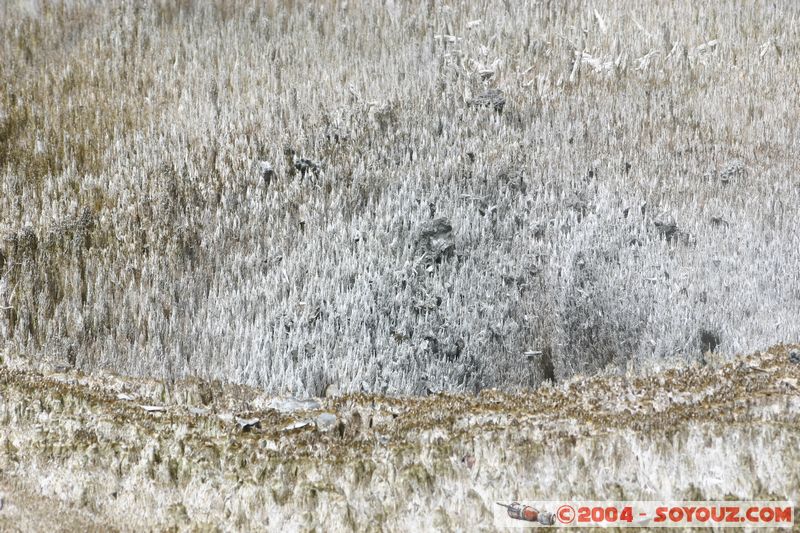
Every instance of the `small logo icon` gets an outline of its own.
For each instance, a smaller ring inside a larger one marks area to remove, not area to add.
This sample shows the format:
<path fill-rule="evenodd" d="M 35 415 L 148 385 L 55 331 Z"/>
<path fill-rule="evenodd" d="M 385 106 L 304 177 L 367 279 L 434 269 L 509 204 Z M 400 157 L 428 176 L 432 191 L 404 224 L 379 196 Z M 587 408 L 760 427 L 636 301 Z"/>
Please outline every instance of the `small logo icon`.
<path fill-rule="evenodd" d="M 562 505 L 557 509 L 556 515 L 560 523 L 565 524 L 569 524 L 573 522 L 575 518 L 576 513 L 574 508 L 570 505 Z"/>
<path fill-rule="evenodd" d="M 510 504 L 506 504 L 499 502 L 495 502 L 499 505 L 506 508 L 508 516 L 513 519 L 531 522 L 537 522 L 543 525 L 554 525 L 554 518 L 553 514 L 545 511 L 541 511 L 531 506 L 523 505 L 518 502 L 513 502 Z"/>

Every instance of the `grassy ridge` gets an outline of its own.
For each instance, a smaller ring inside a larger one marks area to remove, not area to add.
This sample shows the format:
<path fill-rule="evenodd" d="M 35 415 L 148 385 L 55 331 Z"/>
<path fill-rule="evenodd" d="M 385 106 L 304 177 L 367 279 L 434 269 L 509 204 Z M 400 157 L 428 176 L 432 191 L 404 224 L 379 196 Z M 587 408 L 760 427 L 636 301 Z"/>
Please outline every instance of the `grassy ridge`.
<path fill-rule="evenodd" d="M 292 2 L 155 2 L 146 7 L 79 1 L 46 3 L 6 2 L 0 10 L 0 236 L 0 330 L 7 354 L 23 352 L 76 365 L 170 379 L 190 375 L 247 383 L 273 391 L 320 394 L 329 388 L 397 393 L 525 386 L 612 366 L 638 369 L 667 360 L 697 358 L 705 347 L 732 354 L 798 338 L 800 306 L 797 138 L 797 45 L 790 37 L 796 4 L 670 3 L 627 2 L 519 4 L 410 2 L 306 5 Z M 420 253 L 419 235 L 427 221 L 442 216 L 451 223 L 454 254 L 432 263 Z M 502 89 L 506 102 L 502 112 L 469 104 L 488 88 Z M 301 174 L 284 155 L 287 146 L 320 166 L 319 175 Z M 263 161 L 275 170 L 267 183 Z"/>
<path fill-rule="evenodd" d="M 2 530 L 198 529 L 368 531 L 496 531 L 497 500 L 532 498 L 647 500 L 796 500 L 800 492 L 800 406 L 797 401 L 800 368 L 789 355 L 798 347 L 783 345 L 712 368 L 674 369 L 635 379 L 617 376 L 596 376 L 516 394 L 488 390 L 476 395 L 438 395 L 422 398 L 353 394 L 302 403 L 273 397 L 253 388 L 192 380 L 166 385 L 155 380 L 118 377 L 107 373 L 53 372 L 43 365 L 0 366 L 0 382 L 4 399 L 0 406 L 0 490 L 5 503 L 0 518 Z"/>

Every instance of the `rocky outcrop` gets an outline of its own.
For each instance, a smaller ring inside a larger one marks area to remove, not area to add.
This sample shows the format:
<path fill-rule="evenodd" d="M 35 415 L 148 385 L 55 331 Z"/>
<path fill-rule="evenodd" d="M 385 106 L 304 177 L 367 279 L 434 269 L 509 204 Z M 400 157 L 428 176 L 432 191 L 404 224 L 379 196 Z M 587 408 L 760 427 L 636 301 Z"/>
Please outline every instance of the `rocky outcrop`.
<path fill-rule="evenodd" d="M 455 251 L 455 246 L 453 228 L 447 218 L 438 218 L 422 224 L 419 233 L 417 241 L 417 249 L 422 255 L 420 257 L 428 262 L 434 262 L 439 263 L 445 258 L 452 256 Z"/>
<path fill-rule="evenodd" d="M 474 107 L 481 107 L 490 108 L 499 113 L 503 112 L 506 102 L 505 96 L 502 91 L 498 89 L 490 89 L 469 100 L 468 104 Z"/>

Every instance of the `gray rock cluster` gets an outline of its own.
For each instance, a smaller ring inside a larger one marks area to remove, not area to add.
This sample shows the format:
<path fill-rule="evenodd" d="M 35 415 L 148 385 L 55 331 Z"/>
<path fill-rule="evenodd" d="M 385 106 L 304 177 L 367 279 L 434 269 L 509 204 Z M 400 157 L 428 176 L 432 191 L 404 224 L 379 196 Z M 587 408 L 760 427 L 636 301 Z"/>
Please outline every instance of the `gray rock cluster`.
<path fill-rule="evenodd" d="M 419 232 L 417 243 L 417 248 L 425 260 L 429 262 L 439 263 L 445 258 L 450 257 L 455 253 L 455 244 L 452 224 L 445 218 L 438 218 L 423 224 Z"/>
<path fill-rule="evenodd" d="M 747 168 L 741 160 L 734 160 L 727 163 L 725 167 L 720 171 L 719 175 L 720 183 L 727 184 L 736 179 L 747 175 Z"/>
<path fill-rule="evenodd" d="M 477 107 L 491 108 L 500 114 L 504 110 L 506 103 L 506 99 L 502 91 L 498 89 L 490 89 L 471 99 L 467 102 L 470 106 Z"/>
<path fill-rule="evenodd" d="M 316 177 L 320 174 L 320 165 L 309 159 L 304 157 L 299 157 L 294 149 L 287 146 L 284 150 L 284 154 L 290 174 L 294 174 L 297 170 L 304 179 L 309 172 Z"/>
<path fill-rule="evenodd" d="M 679 243 L 690 244 L 692 241 L 692 236 L 679 228 L 676 222 L 672 221 L 655 221 L 654 224 L 656 230 L 660 237 L 671 243 Z"/>

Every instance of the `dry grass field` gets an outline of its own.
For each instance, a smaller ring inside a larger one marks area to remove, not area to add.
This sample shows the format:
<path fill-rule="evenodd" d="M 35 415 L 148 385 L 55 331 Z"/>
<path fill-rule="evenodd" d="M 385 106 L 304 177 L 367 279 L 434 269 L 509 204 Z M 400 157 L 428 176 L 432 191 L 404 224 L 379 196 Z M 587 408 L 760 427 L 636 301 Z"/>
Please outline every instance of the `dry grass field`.
<path fill-rule="evenodd" d="M 800 193 L 797 7 L 796 2 L 674 2 L 192 1 L 121 2 L 7 0 L 0 7 L 0 331 L 4 358 L 22 355 L 70 366 L 171 380 L 193 376 L 251 385 L 275 393 L 322 396 L 326 391 L 416 394 L 440 390 L 473 392 L 489 387 L 516 390 L 591 372 L 639 371 L 703 359 L 707 349 L 729 356 L 800 338 Z"/>
<path fill-rule="evenodd" d="M 494 502 L 505 498 L 698 499 L 800 499 L 798 371 L 800 317 L 800 2 L 691 1 L 285 0 L 1 0 L 0 5 L 0 530 L 493 531 Z"/>

